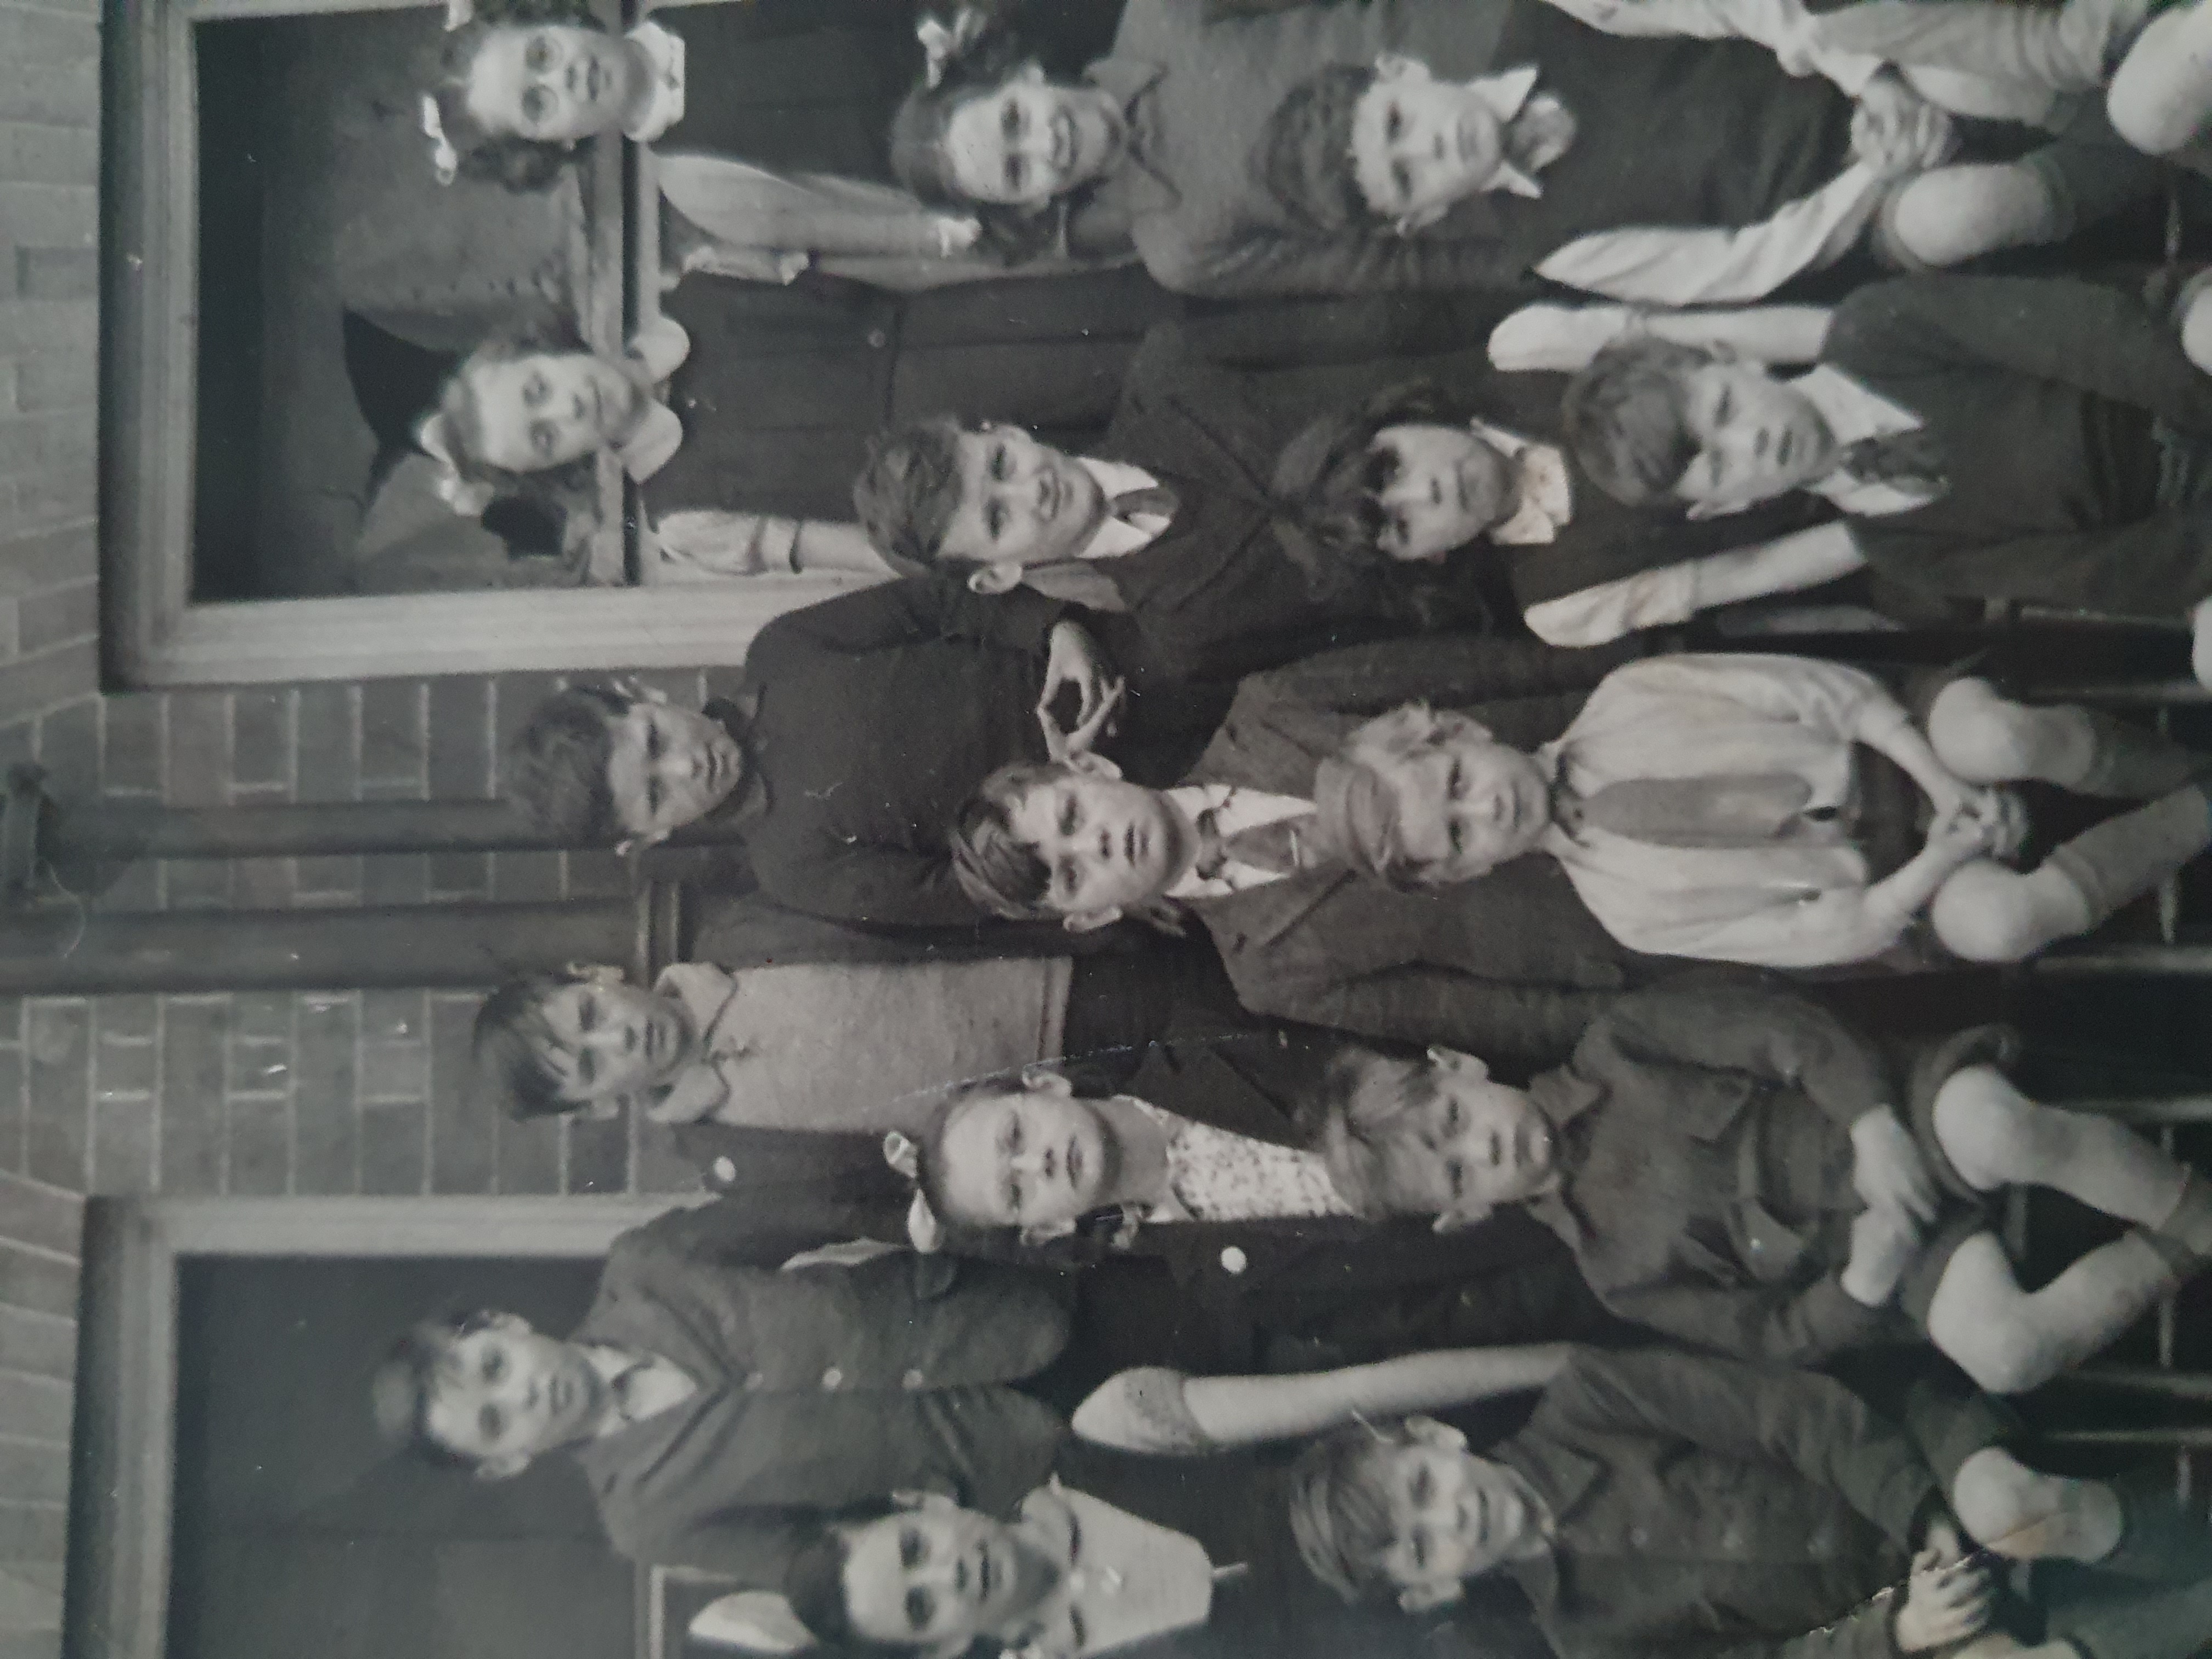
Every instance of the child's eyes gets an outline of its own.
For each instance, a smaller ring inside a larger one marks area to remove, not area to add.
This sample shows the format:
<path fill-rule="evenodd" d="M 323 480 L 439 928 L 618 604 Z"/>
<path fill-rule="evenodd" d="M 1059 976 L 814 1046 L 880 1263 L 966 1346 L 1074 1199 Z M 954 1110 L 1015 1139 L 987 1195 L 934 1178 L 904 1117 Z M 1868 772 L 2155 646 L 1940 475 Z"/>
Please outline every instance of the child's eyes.
<path fill-rule="evenodd" d="M 1006 513 L 1002 507 L 995 503 L 987 509 L 985 515 L 985 526 L 988 536 L 994 540 L 998 539 L 1003 532 L 1006 523 Z"/>
<path fill-rule="evenodd" d="M 1022 1191 L 1018 1182 L 1009 1182 L 1005 1196 L 1006 1212 L 1011 1216 L 1018 1218 L 1021 1214 Z"/>
<path fill-rule="evenodd" d="M 1058 882 L 1062 896 L 1071 898 L 1080 887 L 1080 872 L 1077 865 L 1072 859 L 1062 862 L 1058 869 Z"/>
<path fill-rule="evenodd" d="M 1443 501 L 1441 479 L 1431 479 L 1430 495 L 1432 505 L 1441 506 Z"/>
<path fill-rule="evenodd" d="M 1432 1500 L 1434 1489 L 1433 1477 L 1425 1468 L 1417 1473 L 1411 1485 L 1410 1498 L 1414 1506 L 1425 1508 Z"/>
<path fill-rule="evenodd" d="M 599 1013 L 597 1000 L 588 995 L 580 1000 L 577 1018 L 579 1032 L 588 1032 L 593 1029 L 598 1022 Z"/>
<path fill-rule="evenodd" d="M 902 1567 L 911 1570 L 919 1565 L 925 1558 L 926 1552 L 922 1538 L 919 1532 L 908 1529 L 900 1534 L 900 1560 Z"/>
<path fill-rule="evenodd" d="M 1409 167 L 1403 162 L 1394 163 L 1392 173 L 1393 183 L 1399 198 L 1410 199 L 1413 192 L 1412 173 Z"/>
<path fill-rule="evenodd" d="M 1463 1164 L 1456 1158 L 1447 1162 L 1445 1170 L 1449 1196 L 1455 1201 L 1463 1195 L 1465 1185 L 1465 1172 Z"/>
<path fill-rule="evenodd" d="M 1008 190 L 1018 194 L 1024 189 L 1026 173 L 1025 165 L 1023 160 L 1018 157 L 1009 157 L 1006 164 L 1006 180 Z"/>
<path fill-rule="evenodd" d="M 1395 141 L 1402 135 L 1404 125 L 1402 115 L 1399 107 L 1394 104 L 1387 110 L 1385 122 L 1385 139 Z"/>
<path fill-rule="evenodd" d="M 1464 798 L 1465 787 L 1463 764 L 1455 760 L 1449 767 L 1447 780 L 1447 793 L 1449 799 L 1457 800 Z"/>
<path fill-rule="evenodd" d="M 1455 1136 L 1462 1127 L 1463 1116 L 1460 1104 L 1454 1100 L 1448 1103 L 1443 1114 L 1443 1125 L 1444 1132 L 1448 1136 Z"/>
<path fill-rule="evenodd" d="M 1410 1551 L 1416 1571 L 1425 1573 L 1427 1569 L 1430 1552 L 1427 1535 L 1425 1529 L 1416 1529 L 1410 1540 Z"/>
<path fill-rule="evenodd" d="M 989 475 L 994 480 L 1004 482 L 1009 475 L 1011 467 L 1009 453 L 1004 446 L 998 446 L 993 449 L 988 468 Z"/>
<path fill-rule="evenodd" d="M 645 738 L 645 748 L 647 759 L 658 761 L 663 751 L 663 742 L 659 726 L 648 726 Z"/>
<path fill-rule="evenodd" d="M 1072 798 L 1063 804 L 1060 822 L 1060 832 L 1064 836 L 1072 836 L 1076 832 L 1079 819 L 1077 803 Z"/>
<path fill-rule="evenodd" d="M 1001 120 L 1002 131 L 1005 136 L 1011 138 L 1019 136 L 1022 127 L 1023 115 L 1020 105 L 1011 100 L 1004 106 Z"/>
<path fill-rule="evenodd" d="M 1717 425 L 1726 425 L 1733 412 L 1732 392 L 1723 390 L 1714 408 L 1714 420 Z"/>
<path fill-rule="evenodd" d="M 588 1050 L 578 1055 L 576 1061 L 576 1072 L 579 1082 L 588 1088 L 596 1079 L 597 1067 L 595 1055 Z"/>

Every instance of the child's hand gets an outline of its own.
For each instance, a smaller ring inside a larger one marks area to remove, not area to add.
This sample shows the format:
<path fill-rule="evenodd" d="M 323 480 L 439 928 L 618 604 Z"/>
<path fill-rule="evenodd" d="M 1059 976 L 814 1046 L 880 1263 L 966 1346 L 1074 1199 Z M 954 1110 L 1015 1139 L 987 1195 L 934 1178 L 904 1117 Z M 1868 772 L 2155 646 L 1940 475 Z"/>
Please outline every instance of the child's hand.
<path fill-rule="evenodd" d="M 1975 796 L 1968 794 L 1947 807 L 1939 804 L 1927 830 L 1925 844 L 1929 852 L 1938 854 L 1948 866 L 1954 869 L 1990 853 L 1993 826 L 1978 805 Z"/>
<path fill-rule="evenodd" d="M 1922 1553 L 1923 1557 L 1933 1556 L 1936 1565 L 1948 1567 L 1966 1560 L 1970 1551 L 1956 1522 L 1947 1514 L 1940 1514 L 1931 1520 L 1926 1529 Z"/>
<path fill-rule="evenodd" d="M 1853 153 L 1887 179 L 1903 178 L 1930 168 L 1948 161 L 1957 137 L 1949 115 L 1911 88 L 1892 71 L 1885 70 L 1867 83 L 1858 100 L 1850 127 Z"/>
<path fill-rule="evenodd" d="M 1879 1308 L 1887 1304 L 1905 1272 L 1921 1247 L 1919 1227 L 1904 1212 L 1884 1206 L 1863 1210 L 1852 1224 L 1850 1255 L 1840 1278 L 1843 1290 L 1853 1301 L 1867 1308 Z"/>
<path fill-rule="evenodd" d="M 1853 1123 L 1850 1133 L 1855 1152 L 1854 1189 L 1870 1208 L 1895 1208 L 1923 1226 L 1934 1224 L 1942 1202 L 1942 1192 L 1911 1134 L 1893 1108 L 1881 1107 L 1865 1113 Z"/>
<path fill-rule="evenodd" d="M 1895 1631 L 1898 1648 L 1906 1653 L 1923 1651 L 1965 1640 L 1980 1633 L 1990 1619 L 1995 1587 L 1984 1566 L 1971 1560 L 1940 1565 L 1934 1550 L 1923 1550 L 1914 1560 L 1905 1606 L 1899 1616 Z"/>

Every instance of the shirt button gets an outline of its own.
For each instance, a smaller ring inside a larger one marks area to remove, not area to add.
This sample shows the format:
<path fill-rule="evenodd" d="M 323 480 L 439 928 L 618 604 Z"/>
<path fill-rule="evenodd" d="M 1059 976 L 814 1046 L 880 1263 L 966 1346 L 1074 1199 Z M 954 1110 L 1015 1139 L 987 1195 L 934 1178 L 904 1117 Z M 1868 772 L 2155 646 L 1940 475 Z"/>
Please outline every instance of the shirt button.
<path fill-rule="evenodd" d="M 922 1370 L 916 1369 L 908 1369 L 902 1376 L 902 1387 L 908 1390 L 919 1390 L 926 1385 L 927 1379 Z"/>
<path fill-rule="evenodd" d="M 872 349 L 881 349 L 888 344 L 888 335 L 885 330 L 878 327 L 870 329 L 866 336 L 866 343 Z"/>
<path fill-rule="evenodd" d="M 1650 1541 L 1650 1532 L 1643 1527 L 1633 1527 L 1629 1530 L 1628 1541 L 1632 1547 L 1639 1550 L 1648 1547 Z"/>
<path fill-rule="evenodd" d="M 1249 1262 L 1246 1254 L 1242 1249 L 1232 1245 L 1222 1249 L 1219 1259 L 1221 1267 L 1227 1273 L 1240 1274 L 1246 1271 Z"/>
<path fill-rule="evenodd" d="M 828 1390 L 834 1390 L 842 1386 L 844 1380 L 843 1373 L 838 1367 L 831 1366 L 823 1372 L 821 1380 L 822 1388 Z"/>
<path fill-rule="evenodd" d="M 714 1180 L 725 1183 L 734 1182 L 737 1174 L 736 1166 L 730 1158 L 724 1156 L 714 1159 L 711 1167 L 711 1174 Z"/>

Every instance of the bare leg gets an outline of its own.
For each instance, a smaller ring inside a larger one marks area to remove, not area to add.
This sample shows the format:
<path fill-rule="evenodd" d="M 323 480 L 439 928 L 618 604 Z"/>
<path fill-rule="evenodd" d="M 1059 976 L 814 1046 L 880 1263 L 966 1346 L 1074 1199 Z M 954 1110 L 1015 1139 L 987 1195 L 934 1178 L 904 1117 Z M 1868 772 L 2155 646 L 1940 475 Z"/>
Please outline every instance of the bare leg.
<path fill-rule="evenodd" d="M 2094 1563 L 2110 1554 L 2121 1538 L 2123 1508 L 2116 1493 L 2103 1482 L 2065 1479 L 2030 1469 L 2002 1448 L 1990 1447 L 1972 1454 L 1958 1469 L 1949 1496 L 1960 1524 L 1981 1546 L 2013 1559 L 2064 1559 Z"/>
<path fill-rule="evenodd" d="M 2030 1391 L 2101 1351 L 2132 1326 L 2174 1282 L 2165 1259 L 2138 1231 L 2087 1253 L 2052 1281 L 2033 1293 L 2022 1291 L 1996 1238 L 1986 1232 L 1964 1242 L 1952 1255 L 1929 1307 L 1928 1328 L 1933 1343 L 1984 1389 L 2000 1395 Z"/>
<path fill-rule="evenodd" d="M 2021 81 L 2059 91 L 2087 91 L 2104 84 L 2109 64 L 2148 13 L 2148 0 L 2067 0 L 2063 5 L 2029 7 L 1987 0 L 1949 0 L 1939 8 L 1912 0 L 1866 0 L 1815 19 L 1814 40 L 1829 48 L 1869 52 L 1901 66 L 1938 65 L 1974 75 Z"/>
<path fill-rule="evenodd" d="M 1938 1143 L 1961 1176 L 1979 1192 L 2014 1185 L 2037 1185 L 2059 1191 L 2102 1212 L 2141 1226 L 2158 1227 L 2173 1215 L 2188 1179 L 2188 1170 L 2147 1139 L 2112 1119 L 2043 1105 L 2025 1097 L 1994 1066 L 1980 1065 L 1963 1068 L 1946 1080 L 1934 1099 L 1933 1121 Z"/>
<path fill-rule="evenodd" d="M 2033 872 L 2020 872 L 1989 860 L 1977 860 L 1955 871 L 1934 896 L 1929 914 L 1934 931 L 1945 947 L 1966 961 L 1986 963 L 2022 962 L 2053 942 L 2087 933 L 2102 919 L 2078 887 L 2047 863 Z"/>
<path fill-rule="evenodd" d="M 2168 12 L 2148 23 L 2113 76 L 2107 94 L 2106 110 L 2112 126 L 2130 144 L 2151 155 L 2165 155 L 2186 145 L 2212 116 L 2212 9 L 2200 3 Z"/>
<path fill-rule="evenodd" d="M 1987 680 L 1972 677 L 1951 683 L 1937 695 L 1926 725 L 1930 744 L 1945 766 L 1965 782 L 1980 785 L 2035 779 L 2073 788 L 2089 773 L 2096 756 L 2098 731 L 2084 709 L 2070 706 L 2037 707 L 2007 699 Z"/>
<path fill-rule="evenodd" d="M 2061 239 L 2063 228 L 2059 210 L 2043 179 L 2033 169 L 2010 162 L 1958 164 L 1936 168 L 1908 181 L 1887 198 L 1872 234 L 1874 250 L 1886 262 L 1907 270 L 1946 267 L 2007 248 L 2043 245 Z"/>

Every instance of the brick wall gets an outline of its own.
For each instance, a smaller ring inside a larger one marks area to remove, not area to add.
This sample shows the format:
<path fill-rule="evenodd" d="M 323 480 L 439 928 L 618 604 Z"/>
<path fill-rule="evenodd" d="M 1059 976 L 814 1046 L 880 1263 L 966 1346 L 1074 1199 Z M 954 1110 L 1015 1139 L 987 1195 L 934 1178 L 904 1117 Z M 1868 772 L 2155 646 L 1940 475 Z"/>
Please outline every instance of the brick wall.
<path fill-rule="evenodd" d="M 95 0 L 0 1 L 0 763 L 27 756 L 49 726 L 64 744 L 97 685 L 94 537 L 99 35 Z M 81 1182 L 23 1180 L 23 1109 L 34 1073 L 42 1090 L 57 1056 L 82 1037 L 70 1025 L 11 1005 L 0 1014 L 0 1659 L 45 1659 L 58 1649 Z"/>

